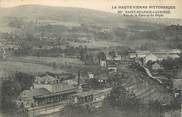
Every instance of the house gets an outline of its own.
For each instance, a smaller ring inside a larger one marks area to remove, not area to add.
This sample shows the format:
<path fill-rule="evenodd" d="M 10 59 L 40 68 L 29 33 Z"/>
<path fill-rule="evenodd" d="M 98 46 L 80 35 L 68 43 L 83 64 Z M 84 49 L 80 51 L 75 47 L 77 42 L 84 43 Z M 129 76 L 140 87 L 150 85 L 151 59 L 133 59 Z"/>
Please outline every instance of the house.
<path fill-rule="evenodd" d="M 136 57 L 141 58 L 142 58 L 151 53 L 150 51 L 142 51 L 138 50 L 134 53 L 136 53 Z"/>
<path fill-rule="evenodd" d="M 159 70 L 163 68 L 159 65 L 161 64 L 158 64 L 156 61 L 153 65 L 152 63 L 152 70 Z"/>
<path fill-rule="evenodd" d="M 157 52 L 154 53 L 167 54 L 180 54 L 182 52 L 178 49 L 173 49 L 171 50 L 161 50 Z"/>
<path fill-rule="evenodd" d="M 146 58 L 147 55 L 150 55 L 150 52 L 148 51 L 138 51 L 130 53 L 129 54 L 129 58 L 132 59 L 140 59 L 141 61 L 141 58 L 143 63 L 148 61 L 148 58 L 149 60 L 151 56 L 149 56 Z"/>
<path fill-rule="evenodd" d="M 35 81 L 34 79 L 34 83 L 41 84 L 50 84 L 56 82 L 57 79 L 58 81 L 58 79 L 50 75 L 46 74 L 43 76 L 36 76 Z"/>
<path fill-rule="evenodd" d="M 181 57 L 179 55 L 175 54 L 171 55 L 169 55 L 169 58 L 175 59 Z"/>
<path fill-rule="evenodd" d="M 137 54 L 133 52 L 131 53 L 129 53 L 129 58 L 132 59 L 133 59 L 137 57 Z"/>
<path fill-rule="evenodd" d="M 30 107 L 34 105 L 34 99 L 33 99 L 35 96 L 44 95 L 50 94 L 51 92 L 44 88 L 40 88 L 36 89 L 24 90 L 25 91 L 21 92 L 18 98 L 18 99 L 22 101 L 17 101 L 18 106 L 24 105 L 26 107 Z"/>
<path fill-rule="evenodd" d="M 108 71 L 112 71 L 117 72 L 117 63 L 114 61 L 107 61 L 107 69 Z"/>
<path fill-rule="evenodd" d="M 122 59 L 120 55 L 116 55 L 114 58 L 115 61 L 121 61 L 121 59 Z"/>
<path fill-rule="evenodd" d="M 72 94 L 77 92 L 78 91 L 78 87 L 70 90 L 66 90 L 59 92 L 53 93 L 48 91 L 44 88 L 33 89 L 31 90 L 26 90 L 21 93 L 18 100 L 17 101 L 17 105 L 20 110 L 21 108 L 24 115 L 24 116 L 28 117 L 32 117 L 49 114 L 63 110 L 65 105 L 69 104 L 70 101 L 69 96 Z"/>
<path fill-rule="evenodd" d="M 177 49 L 173 49 L 171 50 L 161 50 L 157 52 L 153 52 L 153 55 L 154 53 L 157 57 L 159 61 L 170 58 L 175 59 L 175 58 L 179 58 L 180 56 L 178 55 L 182 52 L 181 51 Z"/>
<path fill-rule="evenodd" d="M 148 63 L 146 62 L 150 61 L 154 62 L 158 60 L 157 56 L 155 54 L 151 53 L 147 55 L 144 57 L 144 59 L 145 61 L 143 62 Z"/>
<path fill-rule="evenodd" d="M 36 77 L 33 83 L 33 85 L 29 90 L 25 90 L 20 94 L 17 103 L 18 101 L 19 105 L 27 106 L 27 108 L 37 106 L 37 104 L 40 105 L 43 103 L 47 104 L 52 102 L 48 102 L 50 101 L 57 101 L 58 96 L 60 98 L 60 95 L 57 94 L 61 93 L 65 93 L 76 92 L 80 90 L 78 87 L 80 86 L 78 83 L 80 78 L 78 78 L 78 82 L 74 80 L 73 79 L 71 74 L 66 74 L 68 73 L 59 74 L 47 73 L 42 75 L 36 76 Z M 46 100 L 44 100 L 45 98 L 46 96 Z M 51 100 L 49 99 L 50 97 L 51 99 Z M 57 98 L 54 97 L 56 97 L 57 95 Z M 61 96 L 63 96 L 62 94 Z M 41 97 L 41 101 L 40 99 Z"/>
<path fill-rule="evenodd" d="M 182 53 L 178 50 L 174 50 L 174 49 L 172 50 L 165 50 L 161 51 L 161 50 L 156 52 L 155 50 L 155 52 L 145 51 L 138 51 L 130 53 L 129 54 L 129 58 L 132 59 L 138 59 L 143 60 L 140 62 L 144 63 L 147 63 L 149 61 L 155 62 L 156 61 L 160 61 L 170 58 L 174 59 L 177 58 L 181 57 L 179 55 L 179 53 Z"/>
<path fill-rule="evenodd" d="M 50 92 L 48 89 L 44 88 L 33 88 L 29 90 L 24 90 L 20 95 L 18 100 L 17 101 L 18 109 L 23 111 L 24 116 L 32 117 L 50 114 L 57 112 L 63 111 L 65 107 L 69 105 L 77 107 L 83 106 L 84 107 L 91 110 L 101 107 L 105 98 L 109 95 L 112 88 L 107 88 L 95 90 L 91 90 L 87 91 L 80 90 L 80 71 L 78 74 L 78 85 L 71 89 L 65 89 L 58 92 Z M 62 81 L 66 81 L 64 80 L 59 77 L 55 77 L 49 74 L 41 76 L 39 76 L 34 82 L 39 84 L 56 85 L 62 83 Z M 68 86 L 71 83 L 67 82 L 66 82 Z M 71 79 L 66 79 L 66 80 L 70 80 Z"/>
<path fill-rule="evenodd" d="M 42 76 L 36 76 L 35 80 L 33 84 L 33 87 L 36 88 L 44 88 L 51 92 L 59 92 L 61 91 L 75 88 L 74 84 L 75 85 L 78 83 L 75 80 L 71 79 L 68 78 L 68 79 L 65 78 L 64 80 L 63 78 L 59 76 L 60 77 L 56 76 L 52 76 L 48 74 L 46 74 Z"/>
<path fill-rule="evenodd" d="M 173 89 L 180 90 L 182 90 L 182 79 L 173 79 Z"/>
<path fill-rule="evenodd" d="M 174 59 L 181 57 L 177 54 L 169 54 L 159 53 L 155 53 L 156 57 L 157 55 L 158 61 L 161 61 L 169 58 Z"/>
<path fill-rule="evenodd" d="M 106 60 L 100 60 L 100 66 L 103 67 L 107 67 L 107 63 Z"/>
<path fill-rule="evenodd" d="M 108 81 L 108 74 L 107 73 L 95 74 L 91 73 L 91 78 L 89 77 L 90 78 L 86 81 L 92 80 L 98 83 L 95 84 L 98 86 L 105 87 L 107 85 Z M 87 83 L 87 85 L 88 85 L 88 84 Z"/>
<path fill-rule="evenodd" d="M 157 57 L 152 53 L 148 51 L 137 51 L 134 53 L 130 53 L 129 55 L 130 59 L 134 59 L 132 58 L 137 59 L 143 60 L 142 61 L 142 63 L 147 63 L 149 61 L 157 61 Z"/>
<path fill-rule="evenodd" d="M 182 52 L 178 49 L 172 49 L 171 52 L 172 53 L 176 54 L 180 54 Z"/>
<path fill-rule="evenodd" d="M 90 72 L 88 72 L 88 75 L 89 79 L 93 79 L 94 78 L 94 74 Z"/>
<path fill-rule="evenodd" d="M 108 65 L 107 67 L 108 71 L 110 71 L 117 72 L 117 66 L 115 65 Z"/>

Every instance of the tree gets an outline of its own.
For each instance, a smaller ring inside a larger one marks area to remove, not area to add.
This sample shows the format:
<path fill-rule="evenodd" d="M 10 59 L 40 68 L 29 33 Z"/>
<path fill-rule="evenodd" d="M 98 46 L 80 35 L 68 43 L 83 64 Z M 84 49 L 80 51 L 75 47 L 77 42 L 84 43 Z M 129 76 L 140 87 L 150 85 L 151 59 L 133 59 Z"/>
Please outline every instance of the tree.
<path fill-rule="evenodd" d="M 169 70 L 175 69 L 182 68 L 182 59 L 181 58 L 171 59 L 173 58 L 168 58 L 168 59 L 161 61 L 162 66 L 166 69 Z"/>
<path fill-rule="evenodd" d="M 147 65 L 151 70 L 152 66 L 155 62 L 151 61 L 152 60 L 149 60 L 146 65 Z"/>
<path fill-rule="evenodd" d="M 21 28 L 23 26 L 24 22 L 23 20 L 19 19 L 16 17 L 12 18 L 12 20 L 7 24 L 11 27 L 18 28 Z"/>
<path fill-rule="evenodd" d="M 88 54 L 86 55 L 85 64 L 94 64 L 94 59 L 92 54 Z"/>
<path fill-rule="evenodd" d="M 116 52 L 115 51 L 111 51 L 107 54 L 110 54 L 108 55 L 112 57 L 112 60 L 115 56 L 116 58 Z"/>
<path fill-rule="evenodd" d="M 104 52 L 99 52 L 97 56 L 99 60 L 106 60 L 106 56 Z"/>
<path fill-rule="evenodd" d="M 20 55 L 28 55 L 32 54 L 32 47 L 29 43 L 24 41 L 24 43 L 23 41 L 20 45 L 20 47 L 16 52 L 15 50 L 15 54 Z"/>
<path fill-rule="evenodd" d="M 156 100 L 155 102 L 155 100 L 150 102 L 149 103 L 149 110 L 151 110 L 155 113 L 152 114 L 155 114 L 155 117 L 161 117 L 162 112 L 163 108 L 163 107 L 160 102 Z"/>
<path fill-rule="evenodd" d="M 87 51 L 87 47 L 85 45 L 84 49 L 82 46 L 79 46 L 80 52 L 80 60 L 85 61 L 86 61 Z"/>
<path fill-rule="evenodd" d="M 112 91 L 111 92 L 109 99 L 110 104 L 113 106 L 119 107 L 121 109 L 137 109 L 137 108 L 139 104 L 139 100 L 137 99 L 136 98 L 134 94 L 128 92 L 124 87 L 120 86 L 118 87 L 114 87 Z"/>
<path fill-rule="evenodd" d="M 117 50 L 118 55 L 125 56 L 127 56 L 131 50 L 130 48 L 123 46 L 122 47 L 118 47 L 118 52 Z"/>
<path fill-rule="evenodd" d="M 1 92 L 2 90 L 1 96 L 2 100 L 1 107 L 2 111 L 9 113 L 12 112 L 17 112 L 16 108 L 16 104 L 14 100 L 16 100 L 20 93 L 24 90 L 30 89 L 31 85 L 32 86 L 34 78 L 32 75 L 27 74 L 19 72 L 16 72 L 13 78 L 8 78 L 10 79 L 14 79 L 12 80 L 8 80 L 3 82 L 2 85 Z"/>
<path fill-rule="evenodd" d="M 34 76 L 32 75 L 20 72 L 16 72 L 15 75 L 15 82 L 19 83 L 21 87 L 22 91 L 26 89 L 29 89 L 32 85 L 34 80 Z"/>

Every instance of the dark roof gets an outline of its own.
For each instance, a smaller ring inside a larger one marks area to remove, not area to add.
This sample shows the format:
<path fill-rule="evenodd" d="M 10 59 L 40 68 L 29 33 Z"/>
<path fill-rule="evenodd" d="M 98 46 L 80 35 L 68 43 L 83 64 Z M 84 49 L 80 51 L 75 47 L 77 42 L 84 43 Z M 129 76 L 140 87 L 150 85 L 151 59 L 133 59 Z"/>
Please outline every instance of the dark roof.
<path fill-rule="evenodd" d="M 34 96 L 45 95 L 52 93 L 51 92 L 44 88 L 36 88 L 34 89 L 29 90 L 25 90 L 20 94 L 22 97 L 33 98 Z"/>
<path fill-rule="evenodd" d="M 108 78 L 107 74 L 99 74 L 101 75 L 96 75 L 95 77 L 96 79 L 107 80 Z"/>
<path fill-rule="evenodd" d="M 40 77 L 36 77 L 36 80 L 40 81 L 38 82 L 43 82 L 47 81 L 48 82 L 52 82 L 58 79 L 55 77 L 53 77 L 49 75 L 47 75 Z"/>
<path fill-rule="evenodd" d="M 51 93 L 43 95 L 39 95 L 35 96 L 35 99 L 43 98 L 48 97 L 50 97 L 58 95 L 64 95 L 77 92 L 77 87 L 74 87 L 74 88 L 62 91 L 61 92 Z"/>
<path fill-rule="evenodd" d="M 82 97 L 90 95 L 95 95 L 103 93 L 108 93 L 113 89 L 111 88 L 104 88 L 106 89 L 102 89 L 92 90 L 86 91 L 74 94 L 73 96 L 77 96 Z"/>
<path fill-rule="evenodd" d="M 60 80 L 64 80 L 73 79 L 75 78 L 75 75 L 68 73 L 63 73 L 59 74 L 48 72 L 45 73 L 38 76 L 40 77 L 49 76 L 57 78 Z"/>

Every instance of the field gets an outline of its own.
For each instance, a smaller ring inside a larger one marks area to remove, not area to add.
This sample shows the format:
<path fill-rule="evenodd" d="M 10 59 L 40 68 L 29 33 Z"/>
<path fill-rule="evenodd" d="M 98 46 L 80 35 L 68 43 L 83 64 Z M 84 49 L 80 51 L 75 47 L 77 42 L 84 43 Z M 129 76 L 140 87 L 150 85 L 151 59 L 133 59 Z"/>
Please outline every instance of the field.
<path fill-rule="evenodd" d="M 41 57 L 31 56 L 27 56 L 25 57 L 15 57 L 11 60 L 15 61 L 24 62 L 32 63 L 47 64 L 55 63 L 58 64 L 83 64 L 78 58 L 74 58 L 62 57 Z"/>
<path fill-rule="evenodd" d="M 106 48 L 119 46 L 123 46 L 123 44 L 119 42 L 118 44 L 118 42 L 104 41 L 93 41 L 95 40 L 91 41 L 87 43 L 82 43 L 82 44 L 74 42 L 70 42 L 71 45 L 76 47 L 80 45 L 87 46 L 89 48 L 105 48 L 106 46 Z"/>
<path fill-rule="evenodd" d="M 8 61 L 0 61 L 0 66 L 1 66 L 0 70 L 3 70 L 9 72 L 17 72 L 15 71 L 21 72 L 33 74 L 39 73 L 40 71 L 40 73 L 50 71 L 48 72 L 60 73 L 65 71 L 59 69 L 55 69 L 52 67 L 47 66 L 39 64 L 27 63 L 20 62 Z"/>
<path fill-rule="evenodd" d="M 27 56 L 25 57 L 16 57 L 10 58 L 6 60 L 1 60 L 0 63 L 1 68 L 0 69 L 7 71 L 19 71 L 27 73 L 32 73 L 45 72 L 49 71 L 50 72 L 57 73 L 66 72 L 77 73 L 79 69 L 80 70 L 87 72 L 87 71 L 92 70 L 96 71 L 98 70 L 98 66 L 94 65 L 86 65 L 81 61 L 77 58 L 73 58 L 55 57 L 39 57 L 31 56 Z"/>
<path fill-rule="evenodd" d="M 80 60 L 79 62 L 79 59 L 71 58 L 67 58 L 45 57 L 37 57 L 29 56 L 27 57 L 17 57 L 9 59 L 5 61 L 6 60 L 1 60 L 0 63 L 1 68 L 0 69 L 3 70 L 10 72 L 13 72 L 18 71 L 28 73 L 32 73 L 47 72 L 47 71 L 55 73 L 61 73 L 66 71 L 62 69 L 58 69 L 54 68 L 54 65 L 63 64 L 61 65 L 76 64 L 82 64 Z"/>

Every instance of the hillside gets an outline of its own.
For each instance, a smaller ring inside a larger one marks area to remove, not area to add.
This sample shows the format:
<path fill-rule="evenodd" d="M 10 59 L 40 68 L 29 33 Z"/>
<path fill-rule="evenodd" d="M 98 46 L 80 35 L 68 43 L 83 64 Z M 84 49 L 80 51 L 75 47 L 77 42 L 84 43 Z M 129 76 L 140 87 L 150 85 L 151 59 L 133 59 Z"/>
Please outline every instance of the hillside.
<path fill-rule="evenodd" d="M 132 48 L 151 49 L 162 48 L 176 48 L 176 46 L 171 46 L 175 39 L 180 41 L 181 35 L 181 29 L 176 31 L 166 26 L 171 24 L 165 22 L 172 22 L 175 24 L 182 20 L 172 19 L 173 20 L 168 19 L 152 20 L 143 19 L 127 17 L 124 17 L 120 15 L 101 11 L 80 8 L 62 7 L 41 6 L 37 5 L 25 5 L 21 6 L 10 8 L 0 8 L 0 32 L 13 32 L 13 34 L 9 36 L 1 37 L 2 38 L 8 38 L 14 42 L 18 42 L 23 39 L 27 39 L 28 43 L 33 46 L 37 46 L 54 45 L 49 43 L 44 40 L 34 40 L 42 37 L 57 38 L 57 41 L 68 44 L 72 46 L 86 45 L 90 48 L 110 47 L 121 46 L 128 46 Z M 31 42 L 29 42 L 28 36 L 31 37 Z M 14 39 L 10 39 L 10 37 L 18 37 Z M 57 43 L 53 39 L 51 43 Z M 177 47 L 179 43 L 175 41 Z M 22 37 L 23 34 L 26 37 Z"/>
<path fill-rule="evenodd" d="M 117 26 L 124 27 L 130 25 L 135 25 L 152 26 L 155 24 L 153 23 L 148 23 L 135 18 L 135 19 L 125 17 L 119 16 L 121 15 L 111 13 L 93 10 L 86 9 L 80 8 L 60 7 L 43 6 L 35 5 L 23 5 L 25 6 L 21 6 L 10 8 L 0 8 L 1 11 L 0 16 L 0 21 L 3 23 L 8 23 L 8 21 L 12 18 L 19 18 L 22 20 L 34 21 L 37 20 L 51 21 L 67 22 L 83 24 L 88 24 L 113 26 Z"/>

